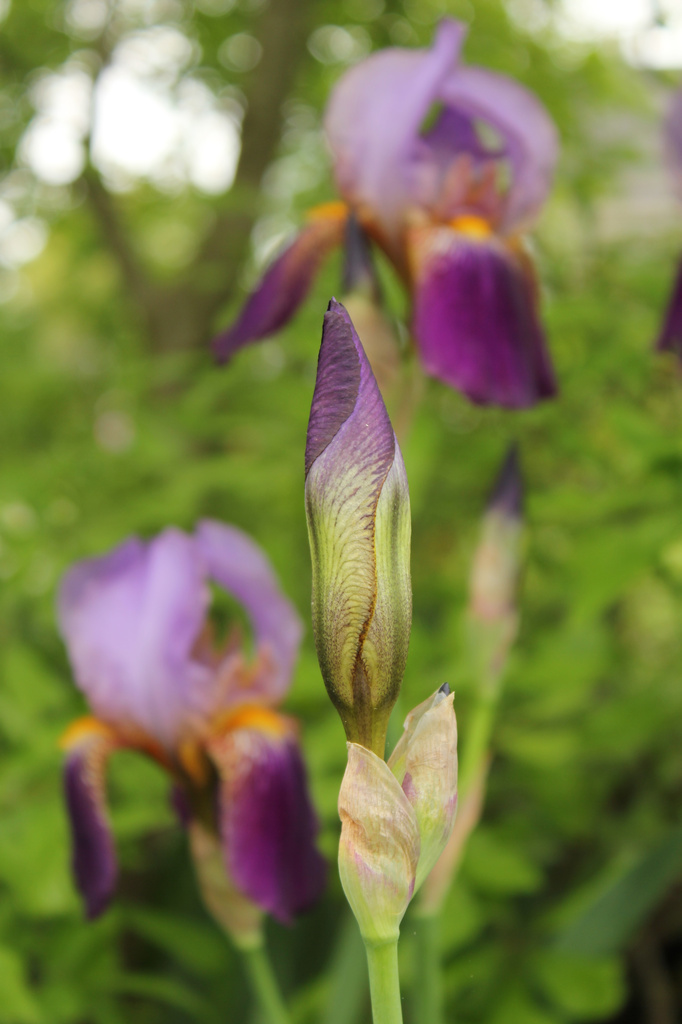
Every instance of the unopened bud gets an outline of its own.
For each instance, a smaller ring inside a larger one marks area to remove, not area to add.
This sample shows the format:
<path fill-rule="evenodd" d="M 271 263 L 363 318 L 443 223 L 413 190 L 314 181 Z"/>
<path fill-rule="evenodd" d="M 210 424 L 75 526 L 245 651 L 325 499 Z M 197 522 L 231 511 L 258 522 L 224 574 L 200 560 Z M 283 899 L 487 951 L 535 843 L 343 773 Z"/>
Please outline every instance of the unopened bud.
<path fill-rule="evenodd" d="M 388 765 L 402 786 L 416 813 L 421 839 L 421 850 L 415 887 L 419 888 L 445 847 L 453 828 L 457 806 L 457 728 L 453 705 L 455 695 L 441 689 L 410 712 L 405 721 L 403 734 L 388 761 Z"/>
<path fill-rule="evenodd" d="M 407 655 L 411 618 L 409 493 L 402 455 L 368 360 L 347 311 L 333 299 L 325 318 L 316 384 L 309 422 L 306 455 L 306 506 L 313 570 L 313 625 L 319 662 L 327 690 L 342 719 L 348 739 L 383 755 L 388 718 L 399 693 Z"/>
<path fill-rule="evenodd" d="M 447 843 L 453 827 L 457 800 L 457 734 L 452 695 L 439 691 L 412 711 L 406 720 L 404 733 L 387 765 L 372 752 L 356 744 L 349 743 L 348 764 L 339 795 L 339 810 L 342 826 L 339 854 L 339 870 L 344 890 L 366 942 L 381 943 L 397 940 L 401 920 L 414 893 L 428 873 Z"/>
<path fill-rule="evenodd" d="M 470 580 L 469 616 L 474 636 L 474 642 L 485 654 L 486 674 L 498 675 L 518 629 L 518 610 L 517 603 L 521 563 L 523 486 L 517 450 L 512 446 L 506 457 L 495 483 L 483 520 L 480 540 L 474 558 Z"/>
<path fill-rule="evenodd" d="M 345 894 L 356 918 L 365 941 L 379 943 L 398 939 L 400 924 L 414 891 L 420 848 L 419 828 L 414 810 L 400 784 L 384 761 L 371 751 L 357 744 L 349 743 L 347 767 L 339 794 L 339 812 L 342 828 L 339 850 L 339 871 Z"/>

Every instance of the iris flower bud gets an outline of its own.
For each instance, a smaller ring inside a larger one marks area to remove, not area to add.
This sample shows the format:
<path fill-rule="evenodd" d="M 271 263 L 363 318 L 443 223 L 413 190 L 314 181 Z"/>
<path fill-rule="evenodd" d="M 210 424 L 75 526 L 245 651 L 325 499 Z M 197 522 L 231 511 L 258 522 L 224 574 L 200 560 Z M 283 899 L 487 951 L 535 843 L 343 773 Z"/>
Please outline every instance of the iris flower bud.
<path fill-rule="evenodd" d="M 342 719 L 348 739 L 383 756 L 388 718 L 397 698 L 406 661 L 411 621 L 410 544 L 410 519 L 408 485 L 402 456 L 373 373 L 347 311 L 333 299 L 325 318 L 306 446 L 306 507 L 313 568 L 313 625 L 319 662 L 327 690 Z"/>
<path fill-rule="evenodd" d="M 483 520 L 480 540 L 475 553 L 470 580 L 469 620 L 473 644 L 482 659 L 481 676 L 485 679 L 495 679 L 499 676 L 518 629 L 518 614 L 517 599 L 521 566 L 523 486 L 517 449 L 514 445 L 509 451 L 502 465 L 492 491 Z"/>
<path fill-rule="evenodd" d="M 343 887 L 366 943 L 381 944 L 397 940 L 401 920 L 413 895 L 437 860 L 452 832 L 457 804 L 457 730 L 452 696 L 446 686 L 416 708 L 407 716 L 404 733 L 387 763 L 368 750 L 354 743 L 348 743 L 348 763 L 339 795 L 339 810 L 342 826 L 339 854 L 339 869 Z"/>

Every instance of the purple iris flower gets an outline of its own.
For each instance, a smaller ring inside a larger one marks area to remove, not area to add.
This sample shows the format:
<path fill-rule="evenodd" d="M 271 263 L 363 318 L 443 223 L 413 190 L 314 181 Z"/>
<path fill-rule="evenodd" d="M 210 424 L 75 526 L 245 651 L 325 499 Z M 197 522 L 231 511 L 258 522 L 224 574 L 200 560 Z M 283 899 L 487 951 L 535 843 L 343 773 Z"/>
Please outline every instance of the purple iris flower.
<path fill-rule="evenodd" d="M 325 867 L 314 845 L 318 825 L 309 798 L 295 721 L 275 711 L 289 687 L 302 633 L 300 619 L 284 595 L 262 550 L 237 528 L 203 520 L 191 536 L 172 528 L 147 543 L 131 538 L 105 556 L 80 562 L 64 577 L 59 596 L 59 620 L 77 683 L 95 715 L 75 721 L 65 736 L 65 791 L 72 827 L 74 872 L 90 918 L 105 910 L 116 882 L 116 862 L 106 809 L 104 772 L 109 755 L 118 748 L 131 748 L 152 756 L 172 776 L 176 801 L 187 824 L 196 823 L 220 840 L 227 877 L 236 890 L 263 910 L 286 922 L 314 901 L 324 884 Z M 254 654 L 249 657 L 235 628 L 222 643 L 215 642 L 209 613 L 212 582 L 241 603 L 252 625 Z"/>
<path fill-rule="evenodd" d="M 674 95 L 664 128 L 665 151 L 678 196 L 682 201 L 682 88 Z M 674 351 L 682 359 L 682 257 L 678 267 L 662 328 L 655 347 L 660 351 Z"/>
<path fill-rule="evenodd" d="M 412 331 L 425 370 L 478 403 L 520 408 L 556 394 L 556 383 L 539 319 L 537 288 L 533 267 L 522 236 L 535 220 L 548 194 L 558 151 L 557 133 L 548 114 L 532 93 L 504 75 L 460 63 L 460 52 L 466 30 L 463 24 L 447 18 L 441 22 L 429 50 L 386 49 L 357 64 L 340 79 L 331 96 L 324 119 L 339 193 L 366 233 L 386 252 L 412 297 Z M 317 211 L 314 220 L 273 263 L 243 309 L 236 323 L 214 342 L 218 357 L 225 360 L 241 347 L 276 330 L 289 319 L 306 294 L 322 258 L 342 237 L 338 203 Z M 317 262 L 307 258 L 315 231 L 319 240 Z"/>

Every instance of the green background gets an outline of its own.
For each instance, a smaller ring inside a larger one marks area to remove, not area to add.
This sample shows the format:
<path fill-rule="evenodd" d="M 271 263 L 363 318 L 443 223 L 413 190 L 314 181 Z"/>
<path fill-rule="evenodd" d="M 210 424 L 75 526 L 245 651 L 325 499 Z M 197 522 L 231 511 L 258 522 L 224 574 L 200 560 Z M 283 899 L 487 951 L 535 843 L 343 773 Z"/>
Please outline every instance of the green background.
<path fill-rule="evenodd" d="M 166 780 L 154 765 L 124 752 L 111 763 L 110 798 L 122 874 L 114 907 L 96 924 L 85 924 L 69 872 L 69 841 L 61 794 L 59 736 L 83 709 L 56 629 L 54 603 L 58 578 L 74 560 L 105 551 L 133 532 L 148 536 L 170 523 L 189 529 L 202 516 L 218 517 L 250 531 L 267 552 L 308 627 L 287 708 L 299 716 L 325 852 L 333 863 L 338 834 L 336 798 L 345 760 L 344 735 L 320 681 L 310 629 L 310 572 L 303 502 L 303 452 L 323 311 L 339 287 L 339 257 L 331 258 L 299 316 L 278 338 L 242 352 L 226 370 L 213 367 L 206 342 L 236 311 L 258 269 L 248 242 L 253 226 L 300 222 L 306 208 L 335 195 L 318 127 L 328 90 L 345 66 L 324 50 L 324 25 L 342 26 L 373 46 L 427 44 L 443 10 L 471 23 L 465 58 L 513 75 L 537 92 L 560 127 L 562 153 L 553 194 L 534 235 L 545 321 L 562 391 L 557 401 L 521 414 L 479 408 L 431 380 L 404 448 L 413 506 L 414 624 L 400 715 L 447 679 L 455 691 L 460 736 L 465 736 L 476 683 L 467 670 L 462 622 L 469 569 L 486 492 L 510 440 L 519 440 L 527 488 L 527 536 L 521 630 L 504 685 L 486 811 L 448 901 L 443 928 L 447 1002 L 458 1024 L 556 1024 L 581 1021 L 675 1021 L 682 1005 L 682 632 L 682 382 L 677 362 L 651 353 L 682 242 L 682 220 L 662 164 L 659 121 L 676 76 L 630 68 L 614 50 L 567 42 L 537 19 L 548 3 L 515 4 L 515 19 L 501 2 L 320 2 L 118 4 L 107 37 L 87 40 L 69 25 L 67 4 L 15 0 L 0 27 L 0 191 L 9 189 L 21 213 L 46 220 L 50 238 L 41 256 L 19 272 L 0 272 L 0 1024 L 145 1024 L 252 1020 L 239 960 L 204 912 L 195 890 L 186 844 L 169 806 Z M 95 70 L 127 32 L 172 23 L 200 44 L 185 71 L 271 115 L 264 128 L 249 122 L 249 160 L 231 191 L 214 198 L 188 188 L 171 195 L 144 183 L 113 196 L 93 167 L 69 188 L 42 185 L 22 166 L 16 148 L 31 116 L 37 69 L 57 69 L 74 57 Z M 334 867 L 324 901 L 291 930 L 268 926 L 274 960 L 297 1024 L 370 1020 L 363 968 Z M 239 31 L 265 38 L 263 60 L 252 73 L 228 73 L 217 60 L 219 44 Z M 400 942 L 407 1017 L 414 974 L 409 911 Z M 273 17 L 282 15 L 290 29 L 289 51 L 271 54 Z M 383 265 L 392 313 L 405 314 L 404 299 Z"/>

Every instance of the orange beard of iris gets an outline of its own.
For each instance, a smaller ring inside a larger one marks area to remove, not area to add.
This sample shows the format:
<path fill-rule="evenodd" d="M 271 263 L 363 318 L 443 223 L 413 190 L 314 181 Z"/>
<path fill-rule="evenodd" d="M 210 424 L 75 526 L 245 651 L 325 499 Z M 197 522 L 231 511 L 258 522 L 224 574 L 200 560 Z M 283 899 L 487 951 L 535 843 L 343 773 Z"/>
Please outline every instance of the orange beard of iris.
<path fill-rule="evenodd" d="M 485 218 L 472 214 L 463 214 L 454 218 L 449 222 L 449 226 L 456 231 L 466 235 L 471 238 L 483 240 L 488 238 L 494 233 L 491 225 Z"/>

